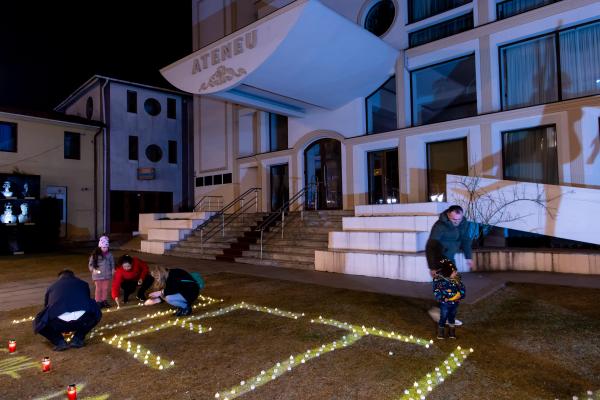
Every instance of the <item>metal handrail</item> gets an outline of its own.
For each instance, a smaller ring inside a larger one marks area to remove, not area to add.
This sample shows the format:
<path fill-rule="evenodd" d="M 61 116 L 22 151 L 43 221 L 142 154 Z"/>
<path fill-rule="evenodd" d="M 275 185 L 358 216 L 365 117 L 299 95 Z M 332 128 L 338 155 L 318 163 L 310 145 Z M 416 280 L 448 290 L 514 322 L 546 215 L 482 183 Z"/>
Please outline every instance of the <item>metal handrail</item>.
<path fill-rule="evenodd" d="M 222 206 L 223 200 L 223 196 L 207 195 L 201 198 L 195 205 L 193 209 L 195 211 L 197 210 L 199 206 L 201 207 L 199 211 L 213 211 L 211 207 L 213 199 L 218 199 L 214 201 L 219 210 Z M 206 201 L 207 199 L 208 201 L 208 210 L 202 210 L 202 206 Z"/>
<path fill-rule="evenodd" d="M 219 217 L 221 218 L 221 223 L 220 225 L 223 237 L 226 224 L 226 220 L 229 223 L 232 219 L 237 217 L 241 212 L 242 216 L 244 212 L 255 206 L 257 213 L 259 208 L 259 200 L 258 193 L 262 188 L 250 188 L 212 215 L 205 221 L 196 228 L 196 230 L 200 230 L 201 242 L 201 246 L 203 250 L 203 243 L 207 240 L 214 236 L 214 233 L 218 232 L 218 229 L 212 228 L 207 232 L 208 236 L 206 239 L 204 231 L 209 224 Z M 225 212 L 237 205 L 240 205 L 240 208 L 226 217 L 225 216 Z M 249 194 L 253 194 L 253 197 L 249 203 L 244 204 L 245 201 Z"/>
<path fill-rule="evenodd" d="M 264 231 L 281 218 L 281 237 L 284 238 L 285 220 L 285 214 L 289 211 L 292 204 L 305 197 L 306 193 L 313 188 L 317 189 L 317 184 L 313 183 L 302 189 L 293 196 L 280 207 L 277 211 L 273 212 L 260 224 L 256 227 L 255 231 L 260 231 L 260 258 L 263 259 L 263 239 Z M 304 206 L 301 211 L 301 220 L 303 217 Z M 315 210 L 317 210 L 317 203 L 315 203 Z"/>

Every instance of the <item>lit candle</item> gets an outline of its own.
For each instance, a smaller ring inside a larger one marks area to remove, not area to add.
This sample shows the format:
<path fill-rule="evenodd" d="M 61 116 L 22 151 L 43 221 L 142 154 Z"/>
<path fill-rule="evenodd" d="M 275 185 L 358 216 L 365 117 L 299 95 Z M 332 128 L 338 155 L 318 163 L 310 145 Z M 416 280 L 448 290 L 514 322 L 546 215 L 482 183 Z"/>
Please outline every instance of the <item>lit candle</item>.
<path fill-rule="evenodd" d="M 42 360 L 42 372 L 49 372 L 51 368 L 51 362 L 49 357 L 44 357 Z"/>
<path fill-rule="evenodd" d="M 17 344 L 15 339 L 9 339 L 8 344 L 8 349 L 9 353 L 14 353 L 16 350 L 16 346 Z"/>
<path fill-rule="evenodd" d="M 74 384 L 70 384 L 67 389 L 67 396 L 68 400 L 77 400 L 77 394 L 76 385 Z"/>

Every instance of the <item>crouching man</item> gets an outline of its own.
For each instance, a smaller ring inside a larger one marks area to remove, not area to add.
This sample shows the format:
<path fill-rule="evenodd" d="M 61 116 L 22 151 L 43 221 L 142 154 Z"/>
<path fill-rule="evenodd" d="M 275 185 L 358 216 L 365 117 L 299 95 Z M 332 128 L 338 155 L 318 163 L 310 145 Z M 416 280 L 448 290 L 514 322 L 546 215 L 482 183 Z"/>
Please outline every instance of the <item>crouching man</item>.
<path fill-rule="evenodd" d="M 100 320 L 102 315 L 100 309 L 94 300 L 90 296 L 90 289 L 88 283 L 76 277 L 71 270 L 65 269 L 59 273 L 58 278 L 46 291 L 44 303 L 44 309 L 37 314 L 33 323 L 34 333 L 44 336 L 54 345 L 54 351 L 61 351 L 71 348 L 79 348 L 85 346 L 85 337 L 97 324 Z M 73 332 L 73 336 L 69 345 L 65 340 L 62 333 Z"/>

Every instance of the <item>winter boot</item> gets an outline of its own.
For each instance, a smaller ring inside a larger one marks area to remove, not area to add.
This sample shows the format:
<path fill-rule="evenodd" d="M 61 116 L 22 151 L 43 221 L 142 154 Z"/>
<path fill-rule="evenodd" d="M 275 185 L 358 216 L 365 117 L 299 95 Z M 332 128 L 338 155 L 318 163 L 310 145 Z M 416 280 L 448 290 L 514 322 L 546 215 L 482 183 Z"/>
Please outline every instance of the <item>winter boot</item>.
<path fill-rule="evenodd" d="M 451 339 L 456 339 L 455 330 L 455 326 L 453 325 L 449 325 L 449 333 L 448 337 Z"/>
<path fill-rule="evenodd" d="M 445 327 L 438 327 L 438 330 L 437 339 L 445 339 Z"/>

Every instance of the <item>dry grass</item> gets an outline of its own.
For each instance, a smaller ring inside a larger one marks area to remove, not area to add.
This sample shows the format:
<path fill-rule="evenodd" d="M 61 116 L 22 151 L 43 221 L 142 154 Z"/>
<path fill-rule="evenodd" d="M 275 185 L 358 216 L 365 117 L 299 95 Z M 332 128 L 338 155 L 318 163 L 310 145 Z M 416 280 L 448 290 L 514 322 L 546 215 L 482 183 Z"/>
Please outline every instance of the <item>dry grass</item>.
<path fill-rule="evenodd" d="M 73 382 L 86 383 L 79 399 L 108 395 L 110 399 L 213 399 L 216 392 L 233 387 L 290 356 L 338 339 L 348 332 L 337 328 L 309 323 L 320 315 L 337 320 L 429 339 L 434 337 L 434 325 L 425 312 L 434 302 L 228 274 L 206 276 L 207 287 L 203 294 L 224 301 L 194 312 L 196 316 L 241 301 L 306 314 L 297 320 L 246 310 L 234 311 L 225 315 L 196 321 L 213 330 L 202 334 L 174 327 L 130 339 L 166 359 L 175 361 L 174 367 L 161 371 L 143 365 L 124 351 L 103 343 L 94 336 L 84 348 L 54 354 L 41 336 L 32 336 L 30 323 L 12 324 L 13 319 L 31 315 L 37 310 L 30 308 L 1 313 L 0 336 L 4 344 L 12 335 L 18 339 L 18 356 L 27 356 L 37 362 L 45 355 L 52 356 L 53 372 L 45 374 L 36 369 L 21 370 L 19 380 L 0 373 L 1 399 L 28 399 L 57 392 Z M 379 337 L 366 336 L 353 345 L 315 358 L 240 398 L 247 399 L 401 399 L 404 390 L 440 364 L 457 345 L 476 350 L 448 379 L 429 394 L 428 399 L 568 399 L 600 388 L 600 309 L 597 304 L 600 290 L 534 285 L 510 285 L 477 305 L 462 305 L 458 314 L 467 324 L 458 330 L 458 341 L 436 341 L 430 349 Z M 140 307 L 104 314 L 101 325 L 142 316 L 169 307 L 161 305 L 148 308 Z M 118 334 L 141 329 L 169 319 L 165 317 L 110 331 Z M 14 270 L 0 271 L 0 281 L 15 279 Z M 16 356 L 1 352 L 0 362 Z M 75 260 L 68 256 L 59 260 L 66 265 Z"/>

